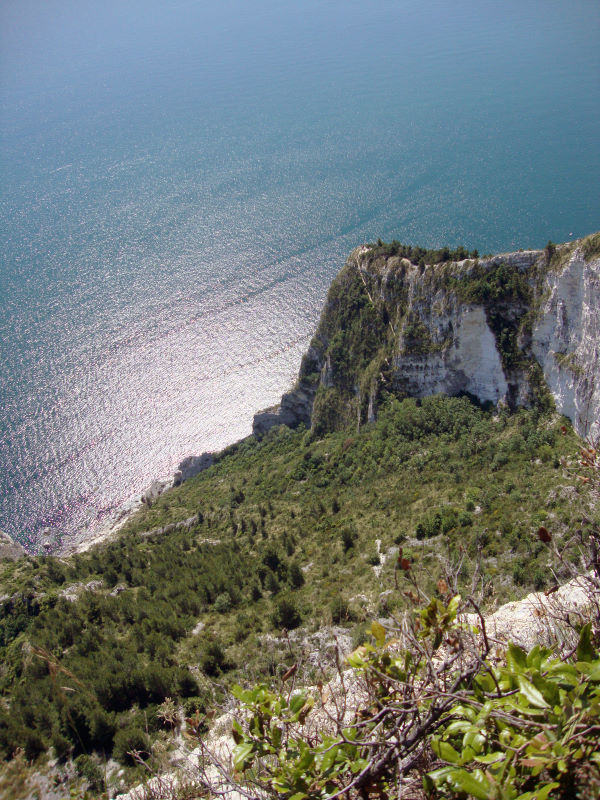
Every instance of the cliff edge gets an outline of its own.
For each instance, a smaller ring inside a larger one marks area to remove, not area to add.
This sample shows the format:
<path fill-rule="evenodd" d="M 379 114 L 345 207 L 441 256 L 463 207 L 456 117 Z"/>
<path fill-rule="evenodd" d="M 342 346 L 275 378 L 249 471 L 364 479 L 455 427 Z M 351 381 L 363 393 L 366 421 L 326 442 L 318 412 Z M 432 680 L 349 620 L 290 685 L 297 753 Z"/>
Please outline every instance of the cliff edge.
<path fill-rule="evenodd" d="M 292 427 L 304 424 L 320 434 L 355 421 L 358 426 L 374 418 L 383 392 L 418 398 L 437 393 L 474 395 L 480 402 L 513 408 L 537 404 L 546 407 L 554 404 L 558 412 L 569 417 L 579 435 L 595 437 L 600 434 L 600 232 L 571 243 L 493 256 L 427 263 L 422 256 L 416 264 L 412 248 L 393 243 L 357 247 L 331 285 L 315 336 L 303 359 L 295 388 L 282 396 L 279 407 L 255 414 L 253 432 L 259 436 L 280 423 Z"/>

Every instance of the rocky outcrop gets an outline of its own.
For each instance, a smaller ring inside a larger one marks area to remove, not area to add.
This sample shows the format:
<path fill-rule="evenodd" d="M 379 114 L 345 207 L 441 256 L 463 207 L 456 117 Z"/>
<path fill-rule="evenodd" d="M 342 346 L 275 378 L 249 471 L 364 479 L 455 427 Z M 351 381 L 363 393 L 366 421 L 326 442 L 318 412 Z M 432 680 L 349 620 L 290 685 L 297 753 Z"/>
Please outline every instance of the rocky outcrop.
<path fill-rule="evenodd" d="M 265 410 L 254 415 L 253 424 L 253 434 L 259 438 L 272 428 L 279 425 L 284 425 L 293 428 L 303 424 L 310 429 L 312 409 L 317 388 L 317 383 L 310 383 L 306 381 L 300 381 L 298 387 L 282 396 L 280 405 L 270 409 Z"/>
<path fill-rule="evenodd" d="M 565 648 L 576 644 L 579 629 L 593 616 L 593 611 L 597 604 L 600 592 L 596 581 L 591 576 L 581 575 L 562 585 L 552 592 L 537 592 L 531 593 L 521 600 L 507 603 L 486 618 L 486 630 L 489 637 L 502 648 L 509 642 L 517 644 L 528 651 L 537 644 L 553 648 Z M 476 625 L 478 621 L 476 615 L 467 615 L 468 620 Z"/>
<path fill-rule="evenodd" d="M 354 251 L 332 284 L 315 337 L 303 360 L 296 388 L 284 395 L 279 406 L 255 415 L 253 430 L 259 436 L 278 424 L 296 427 L 301 423 L 323 431 L 355 419 L 358 425 L 374 418 L 383 389 L 401 396 L 422 397 L 437 393 L 456 395 L 466 392 L 481 401 L 513 408 L 554 402 L 558 411 L 571 419 L 579 435 L 600 435 L 600 233 L 585 239 L 565 245 L 498 255 L 490 258 L 417 265 L 387 246 L 361 246 Z"/>
<path fill-rule="evenodd" d="M 205 452 L 198 456 L 188 456 L 181 461 L 173 477 L 173 485 L 177 486 L 189 479 L 199 474 L 213 465 L 215 461 L 215 457 L 213 453 Z"/>
<path fill-rule="evenodd" d="M 533 330 L 532 350 L 543 369 L 545 379 L 555 401 L 558 411 L 571 419 L 577 431 L 594 439 L 600 435 L 600 258 L 586 260 L 583 248 L 576 248 L 561 270 L 548 273 L 545 280 L 540 316 Z"/>
<path fill-rule="evenodd" d="M 16 560 L 27 554 L 26 553 L 25 549 L 19 544 L 11 539 L 7 534 L 0 530 L 0 561 L 5 560 Z"/>

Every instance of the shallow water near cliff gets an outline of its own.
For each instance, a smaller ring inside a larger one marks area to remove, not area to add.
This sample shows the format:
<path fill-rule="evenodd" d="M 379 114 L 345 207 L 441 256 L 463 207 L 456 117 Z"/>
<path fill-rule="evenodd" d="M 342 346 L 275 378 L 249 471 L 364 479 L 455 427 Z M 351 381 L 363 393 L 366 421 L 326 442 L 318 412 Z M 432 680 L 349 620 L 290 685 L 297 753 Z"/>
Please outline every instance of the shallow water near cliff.
<path fill-rule="evenodd" d="M 1 231 L 0 296 L 0 528 L 35 550 L 43 527 L 54 526 L 68 539 L 92 535 L 116 509 L 158 477 L 169 475 L 184 455 L 222 447 L 250 432 L 253 411 L 274 403 L 293 380 L 331 280 L 351 248 L 363 241 L 394 238 L 431 247 L 460 244 L 489 253 L 583 236 L 599 227 L 600 129 L 600 7 L 591 0 L 492 3 L 398 0 L 306 2 L 160 2 L 52 4 L 26 0 L 0 12 Z"/>

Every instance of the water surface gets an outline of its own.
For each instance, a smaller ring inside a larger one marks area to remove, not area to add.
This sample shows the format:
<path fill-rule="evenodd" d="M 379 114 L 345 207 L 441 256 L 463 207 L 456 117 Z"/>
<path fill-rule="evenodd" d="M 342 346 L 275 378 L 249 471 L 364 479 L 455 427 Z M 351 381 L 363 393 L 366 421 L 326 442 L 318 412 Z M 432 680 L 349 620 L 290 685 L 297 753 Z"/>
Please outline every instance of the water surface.
<path fill-rule="evenodd" d="M 0 359 L 0 527 L 34 550 L 45 526 L 57 526 L 68 539 L 92 535 L 114 510 L 157 477 L 168 476 L 184 455 L 218 448 L 249 433 L 253 411 L 275 402 L 293 379 L 332 278 L 354 245 L 381 237 L 432 247 L 463 244 L 486 253 L 567 240 L 599 229 L 600 127 L 600 6 L 594 1 L 394 0 L 326 0 L 190 2 L 116 2 L 20 0 L 0 9 Z"/>

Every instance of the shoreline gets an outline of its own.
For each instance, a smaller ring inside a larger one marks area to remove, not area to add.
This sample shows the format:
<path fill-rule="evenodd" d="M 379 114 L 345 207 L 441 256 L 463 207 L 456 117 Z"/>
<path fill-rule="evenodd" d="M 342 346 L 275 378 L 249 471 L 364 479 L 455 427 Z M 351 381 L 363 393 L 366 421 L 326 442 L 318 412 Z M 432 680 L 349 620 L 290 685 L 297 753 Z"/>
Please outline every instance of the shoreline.
<path fill-rule="evenodd" d="M 49 554 L 65 557 L 86 552 L 98 545 L 113 538 L 143 506 L 151 506 L 154 501 L 164 493 L 180 485 L 204 471 L 214 464 L 223 451 L 243 440 L 236 441 L 219 451 L 186 456 L 179 464 L 170 478 L 164 478 L 156 479 L 140 494 L 131 495 L 120 507 L 114 510 L 109 519 L 99 525 L 93 536 L 85 539 L 85 529 L 75 540 L 53 547 L 52 542 L 47 539 L 41 543 L 42 550 Z"/>

